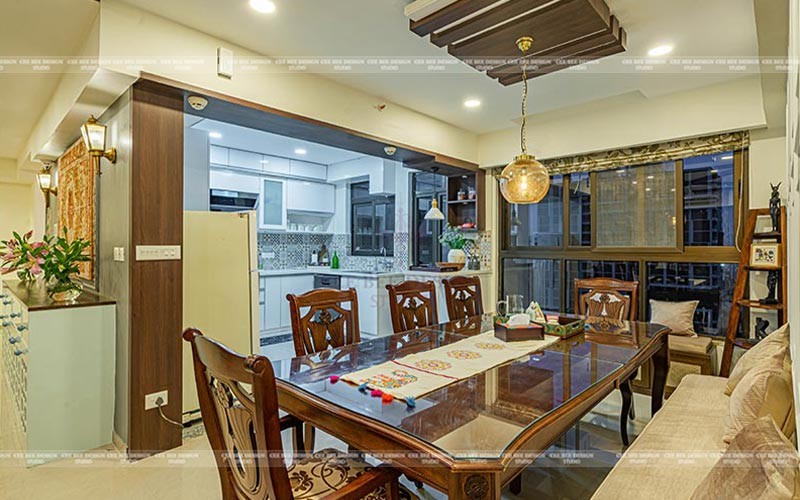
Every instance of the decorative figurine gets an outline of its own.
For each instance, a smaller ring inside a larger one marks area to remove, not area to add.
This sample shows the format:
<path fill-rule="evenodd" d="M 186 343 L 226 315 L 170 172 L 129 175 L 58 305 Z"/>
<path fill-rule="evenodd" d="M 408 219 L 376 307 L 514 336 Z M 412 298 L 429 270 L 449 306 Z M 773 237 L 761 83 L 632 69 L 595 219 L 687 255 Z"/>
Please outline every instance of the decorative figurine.
<path fill-rule="evenodd" d="M 768 294 L 766 298 L 759 300 L 763 304 L 777 304 L 776 292 L 778 281 L 779 275 L 777 270 L 770 270 L 768 273 L 767 284 L 768 290 Z"/>
<path fill-rule="evenodd" d="M 756 322 L 755 330 L 756 338 L 761 339 L 765 338 L 767 335 L 766 330 L 770 323 L 769 321 L 763 318 L 757 317 Z"/>
<path fill-rule="evenodd" d="M 769 210 L 774 232 L 780 232 L 780 213 L 781 203 L 779 190 L 781 183 L 780 181 L 777 185 L 770 184 L 772 192 L 769 204 Z"/>

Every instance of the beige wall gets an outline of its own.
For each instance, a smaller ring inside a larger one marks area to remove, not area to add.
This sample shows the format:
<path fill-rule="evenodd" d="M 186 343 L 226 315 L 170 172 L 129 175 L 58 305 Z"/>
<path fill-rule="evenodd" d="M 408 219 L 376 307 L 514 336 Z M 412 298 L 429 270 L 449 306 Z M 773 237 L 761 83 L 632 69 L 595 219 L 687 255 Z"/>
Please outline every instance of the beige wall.
<path fill-rule="evenodd" d="M 166 57 L 201 59 L 190 70 L 178 71 L 155 64 L 147 64 L 133 68 L 124 64 L 104 63 L 103 68 L 134 75 L 142 71 L 156 74 L 194 85 L 383 138 L 390 142 L 401 143 L 476 163 L 478 157 L 476 135 L 413 110 L 391 103 L 381 112 L 375 106 L 386 101 L 379 97 L 367 94 L 318 75 L 308 74 L 236 74 L 229 80 L 216 76 L 216 49 L 221 46 L 231 49 L 237 57 L 260 57 L 256 53 L 206 34 L 135 8 L 118 0 L 105 0 L 101 3 L 100 36 L 100 57 L 131 57 L 160 59 Z"/>
<path fill-rule="evenodd" d="M 23 184 L 4 182 L 0 182 L 0 239 L 6 240 L 11 237 L 12 231 L 23 233 L 33 229 L 33 219 L 32 204 L 33 186 L 30 184 Z"/>

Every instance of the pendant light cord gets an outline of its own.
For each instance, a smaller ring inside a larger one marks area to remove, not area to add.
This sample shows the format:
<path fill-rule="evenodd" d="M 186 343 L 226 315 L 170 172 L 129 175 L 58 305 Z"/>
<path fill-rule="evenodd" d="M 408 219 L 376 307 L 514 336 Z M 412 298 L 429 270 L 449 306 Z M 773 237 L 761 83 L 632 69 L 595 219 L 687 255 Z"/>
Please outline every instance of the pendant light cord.
<path fill-rule="evenodd" d="M 527 99 L 528 89 L 525 59 L 523 56 L 522 63 L 523 86 L 522 105 L 522 115 L 521 138 L 521 149 L 523 154 L 527 155 L 526 131 Z"/>

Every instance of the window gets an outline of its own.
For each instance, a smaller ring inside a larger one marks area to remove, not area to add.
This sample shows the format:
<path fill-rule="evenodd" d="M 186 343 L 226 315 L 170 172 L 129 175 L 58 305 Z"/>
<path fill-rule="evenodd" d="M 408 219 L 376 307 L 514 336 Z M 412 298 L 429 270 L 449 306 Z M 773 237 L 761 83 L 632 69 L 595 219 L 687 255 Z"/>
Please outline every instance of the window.
<path fill-rule="evenodd" d="M 393 256 L 394 244 L 395 204 L 394 196 L 369 195 L 369 182 L 353 183 L 350 188 L 351 198 L 351 211 L 352 255 L 359 256 Z"/>
<path fill-rule="evenodd" d="M 431 207 L 433 199 L 437 199 L 440 209 L 446 210 L 447 184 L 447 176 L 424 172 L 413 174 L 412 179 L 413 205 L 412 221 L 413 229 L 412 240 L 413 254 L 412 258 L 414 265 L 421 266 L 427 265 L 431 266 L 442 260 L 442 246 L 439 241 L 444 221 L 428 220 L 423 218 Z"/>
<path fill-rule="evenodd" d="M 739 150 L 595 172 L 574 172 L 553 177 L 549 195 L 538 205 L 510 205 L 501 199 L 503 244 L 500 253 L 502 294 L 522 294 L 526 301 L 536 300 L 547 310 L 574 312 L 574 283 L 575 278 L 606 277 L 639 282 L 637 320 L 649 319 L 649 299 L 673 301 L 698 300 L 699 304 L 694 320 L 696 331 L 701 334 L 723 336 L 726 330 L 740 254 L 735 245 L 738 210 L 747 198 L 744 162 L 746 151 Z"/>
<path fill-rule="evenodd" d="M 673 247 L 677 245 L 676 234 L 676 170 L 674 162 L 597 172 L 597 215 L 596 219 L 597 231 L 597 247 Z"/>
<path fill-rule="evenodd" d="M 684 208 L 684 244 L 692 246 L 732 246 L 734 242 L 734 155 L 730 152 L 721 154 L 701 156 L 684 160 L 683 186 Z"/>
<path fill-rule="evenodd" d="M 539 204 L 517 205 L 511 205 L 509 213 L 509 235 L 513 246 L 522 246 L 561 247 L 563 242 L 563 176 L 554 176 L 551 180 L 551 184 L 549 192 Z"/>

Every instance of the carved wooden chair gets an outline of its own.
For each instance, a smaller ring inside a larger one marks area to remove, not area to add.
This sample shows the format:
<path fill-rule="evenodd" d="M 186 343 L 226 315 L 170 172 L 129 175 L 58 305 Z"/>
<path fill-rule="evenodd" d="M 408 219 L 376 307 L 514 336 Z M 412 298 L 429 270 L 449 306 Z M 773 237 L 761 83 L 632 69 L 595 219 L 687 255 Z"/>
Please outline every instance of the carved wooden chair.
<path fill-rule="evenodd" d="M 356 290 L 352 288 L 346 291 L 342 291 L 330 289 L 316 289 L 301 295 L 288 294 L 286 298 L 289 302 L 295 352 L 298 357 L 320 352 L 329 349 L 360 342 L 360 335 L 358 309 L 358 300 Z"/>
<path fill-rule="evenodd" d="M 635 321 L 637 311 L 638 281 L 626 281 L 609 278 L 574 279 L 574 289 L 575 309 L 578 314 L 593 317 L 605 317 L 617 321 Z M 632 399 L 631 380 L 636 377 L 635 373 L 631 378 L 620 383 L 620 390 L 623 401 L 620 419 L 622 424 L 622 416 L 628 414 L 632 420 L 636 417 Z M 625 447 L 629 444 L 627 428 L 621 424 L 620 428 L 621 438 Z"/>
<path fill-rule="evenodd" d="M 399 495 L 398 472 L 386 467 L 374 468 L 360 459 L 347 457 L 333 449 L 326 449 L 295 462 L 287 469 L 283 456 L 280 430 L 298 423 L 292 416 L 280 418 L 274 373 L 270 361 L 262 355 L 241 356 L 216 341 L 205 337 L 197 329 L 187 329 L 182 337 L 192 345 L 193 363 L 201 411 L 209 441 L 213 450 L 221 483 L 222 497 L 226 500 L 241 499 L 350 498 L 364 498 L 373 493 L 378 498 L 398 499 Z"/>
<path fill-rule="evenodd" d="M 482 299 L 480 278 L 476 277 L 471 277 L 457 276 L 450 279 L 443 280 L 445 294 L 446 304 L 449 320 L 454 321 L 483 314 L 483 303 Z"/>
<path fill-rule="evenodd" d="M 426 282 L 406 281 L 397 285 L 386 285 L 389 295 L 391 317 L 394 333 L 399 333 L 422 327 L 438 324 L 438 315 L 435 284 L 431 281 Z"/>

